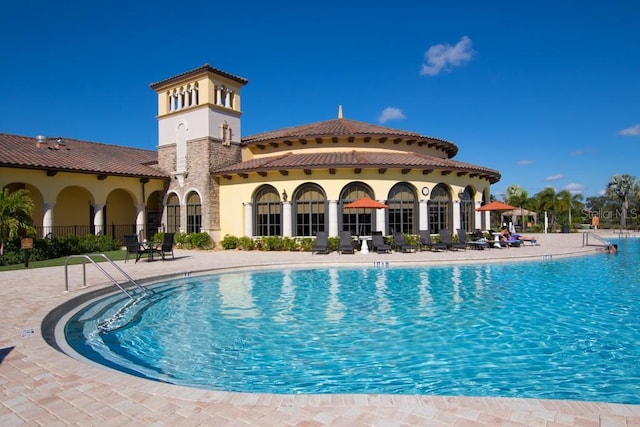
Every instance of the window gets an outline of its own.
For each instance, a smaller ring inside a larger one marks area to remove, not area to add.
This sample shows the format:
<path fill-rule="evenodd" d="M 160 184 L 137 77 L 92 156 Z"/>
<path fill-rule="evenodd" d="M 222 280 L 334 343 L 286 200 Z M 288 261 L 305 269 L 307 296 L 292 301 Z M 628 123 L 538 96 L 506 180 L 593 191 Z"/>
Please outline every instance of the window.
<path fill-rule="evenodd" d="M 451 211 L 451 201 L 448 189 L 443 184 L 439 184 L 431 191 L 431 198 L 428 203 L 429 225 L 429 232 L 432 234 L 438 234 L 441 229 L 451 229 L 452 224 Z"/>
<path fill-rule="evenodd" d="M 282 207 L 280 197 L 278 193 L 273 187 L 265 186 L 258 191 L 255 198 L 255 230 L 254 235 L 259 236 L 278 236 L 282 234 L 282 214 L 281 216 Z"/>
<path fill-rule="evenodd" d="M 416 206 L 416 198 L 414 190 L 408 184 L 400 183 L 393 187 L 389 194 L 389 198 L 387 202 L 388 207 L 388 218 L 389 232 L 401 232 L 407 234 L 413 234 L 415 229 L 415 223 L 417 207 Z"/>
<path fill-rule="evenodd" d="M 201 230 L 202 221 L 201 208 L 201 203 L 199 195 L 195 192 L 191 192 L 187 197 L 186 207 L 187 211 L 187 226 L 186 233 L 199 233 Z"/>
<path fill-rule="evenodd" d="M 326 199 L 321 189 L 315 185 L 311 184 L 307 184 L 299 189 L 294 196 L 295 221 L 294 228 L 296 236 L 315 236 L 318 231 L 326 231 Z"/>
<path fill-rule="evenodd" d="M 180 231 L 180 205 L 178 197 L 176 194 L 170 194 L 167 198 L 166 210 L 167 216 L 167 232 L 171 232 L 175 233 Z"/>
<path fill-rule="evenodd" d="M 460 200 L 461 228 L 467 232 L 472 232 L 475 228 L 475 207 L 473 189 L 466 187 L 463 193 L 460 194 L 461 198 Z"/>
<path fill-rule="evenodd" d="M 373 217 L 375 209 L 343 209 L 342 218 L 342 231 L 350 231 L 355 235 L 370 235 L 373 228 Z M 342 207 L 347 204 L 357 200 L 363 197 L 368 197 L 373 199 L 373 193 L 368 186 L 361 183 L 354 183 L 348 185 L 343 191 L 341 196 L 340 205 Z"/>

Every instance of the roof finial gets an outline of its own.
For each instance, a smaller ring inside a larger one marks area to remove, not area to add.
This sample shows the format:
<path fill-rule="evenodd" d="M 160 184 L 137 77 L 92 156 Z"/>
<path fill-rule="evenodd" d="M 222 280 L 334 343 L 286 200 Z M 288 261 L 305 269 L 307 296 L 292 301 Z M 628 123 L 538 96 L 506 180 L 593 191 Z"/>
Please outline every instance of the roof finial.
<path fill-rule="evenodd" d="M 342 105 L 339 105 L 338 112 L 338 119 L 342 119 L 343 118 Z"/>

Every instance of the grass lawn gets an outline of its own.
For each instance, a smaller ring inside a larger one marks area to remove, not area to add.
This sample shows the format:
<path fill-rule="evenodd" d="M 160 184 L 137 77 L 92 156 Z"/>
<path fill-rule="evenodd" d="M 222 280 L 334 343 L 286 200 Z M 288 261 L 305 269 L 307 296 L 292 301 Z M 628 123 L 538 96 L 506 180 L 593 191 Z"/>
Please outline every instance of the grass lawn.
<path fill-rule="evenodd" d="M 29 261 L 29 269 L 36 268 L 58 266 L 64 266 L 67 257 L 61 257 L 63 258 L 58 258 L 41 261 Z M 126 256 L 126 250 L 117 250 L 115 251 L 111 251 L 105 252 L 105 255 L 113 261 L 124 260 Z M 3 266 L 0 266 L 0 272 L 5 271 L 21 270 L 26 269 L 23 262 L 19 264 Z M 83 258 L 73 258 L 69 260 L 68 265 L 82 264 Z M 91 258 L 96 262 L 104 262 L 105 258 L 96 256 Z M 84 262 L 87 262 L 85 258 Z"/>

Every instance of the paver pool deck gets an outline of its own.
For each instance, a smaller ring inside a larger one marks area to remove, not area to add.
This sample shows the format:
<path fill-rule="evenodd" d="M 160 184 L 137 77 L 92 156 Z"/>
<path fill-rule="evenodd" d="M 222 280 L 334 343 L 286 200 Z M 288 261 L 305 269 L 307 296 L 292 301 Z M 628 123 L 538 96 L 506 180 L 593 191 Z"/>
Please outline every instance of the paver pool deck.
<path fill-rule="evenodd" d="M 65 267 L 57 267 L 0 272 L 1 323 L 0 330 L 0 427 L 25 425 L 178 426 L 202 425 L 215 426 L 557 426 L 640 426 L 640 405 L 634 405 L 554 400 L 417 395 L 280 395 L 222 392 L 183 387 L 145 380 L 72 358 L 48 345 L 41 333 L 42 321 L 52 309 L 80 295 L 113 285 L 93 265 L 87 265 L 87 288 L 82 288 L 82 266 L 69 266 L 69 292 L 65 292 Z M 353 264 L 370 265 L 378 260 L 393 265 L 416 263 L 441 264 L 480 262 L 514 262 L 522 260 L 553 260 L 569 256 L 593 256 L 593 262 L 609 254 L 597 253 L 594 246 L 582 247 L 582 233 L 537 235 L 540 246 L 475 251 L 340 255 L 336 253 L 325 255 L 285 252 L 196 251 L 176 250 L 176 260 L 166 261 L 116 263 L 137 280 L 170 274 L 242 267 L 291 266 L 329 266 Z"/>

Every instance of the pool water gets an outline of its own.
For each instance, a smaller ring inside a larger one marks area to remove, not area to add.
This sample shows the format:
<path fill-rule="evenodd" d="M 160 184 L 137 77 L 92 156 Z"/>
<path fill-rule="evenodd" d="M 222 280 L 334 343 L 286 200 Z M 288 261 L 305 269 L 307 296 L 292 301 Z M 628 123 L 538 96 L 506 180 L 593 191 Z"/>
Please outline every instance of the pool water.
<path fill-rule="evenodd" d="M 65 329 L 68 344 L 80 355 L 124 372 L 154 380 L 216 390 L 286 394 L 341 393 L 421 394 L 564 399 L 640 404 L 640 282 L 637 275 L 640 246 L 637 238 L 618 241 L 619 253 L 541 262 L 390 268 L 330 268 L 251 271 L 194 277 L 158 284 L 151 295 L 130 304 L 118 294 L 90 304 L 72 316 Z"/>

